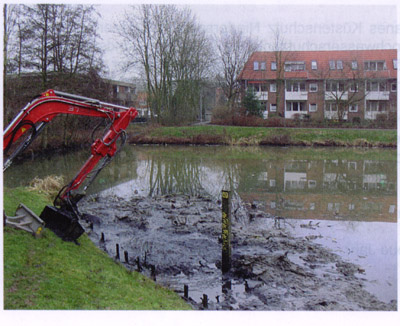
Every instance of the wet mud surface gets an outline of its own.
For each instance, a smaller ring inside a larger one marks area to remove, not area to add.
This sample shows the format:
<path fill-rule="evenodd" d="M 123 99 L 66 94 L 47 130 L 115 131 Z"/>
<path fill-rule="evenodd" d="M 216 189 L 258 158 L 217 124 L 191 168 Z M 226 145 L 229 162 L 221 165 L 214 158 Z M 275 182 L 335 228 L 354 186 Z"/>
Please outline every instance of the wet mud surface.
<path fill-rule="evenodd" d="M 295 235 L 290 221 L 276 218 L 264 212 L 255 204 L 244 204 L 234 200 L 232 210 L 232 267 L 229 273 L 221 275 L 221 203 L 206 197 L 172 196 L 149 197 L 135 196 L 130 199 L 101 194 L 85 198 L 80 204 L 80 211 L 99 217 L 86 219 L 82 223 L 93 242 L 108 253 L 112 257 L 116 257 L 117 244 L 120 252 L 120 260 L 129 269 L 138 270 L 184 296 L 184 285 L 188 288 L 188 300 L 196 309 L 225 310 L 273 310 L 277 311 L 300 310 L 353 310 L 358 311 L 397 310 L 397 301 L 383 302 L 366 290 L 363 268 L 348 261 L 315 241 L 318 236 L 312 235 L 299 237 Z M 311 222 L 297 225 L 303 229 L 314 229 L 319 226 Z"/>

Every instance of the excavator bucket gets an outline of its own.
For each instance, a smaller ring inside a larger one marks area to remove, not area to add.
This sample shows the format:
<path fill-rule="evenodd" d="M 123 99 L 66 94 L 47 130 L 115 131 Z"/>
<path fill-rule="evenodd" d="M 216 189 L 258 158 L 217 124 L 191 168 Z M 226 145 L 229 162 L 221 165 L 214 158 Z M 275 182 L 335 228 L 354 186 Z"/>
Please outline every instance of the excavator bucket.
<path fill-rule="evenodd" d="M 45 222 L 45 226 L 54 232 L 58 236 L 65 241 L 74 241 L 78 239 L 84 232 L 84 230 L 73 213 L 69 211 L 57 208 L 53 206 L 46 206 L 39 217 Z"/>

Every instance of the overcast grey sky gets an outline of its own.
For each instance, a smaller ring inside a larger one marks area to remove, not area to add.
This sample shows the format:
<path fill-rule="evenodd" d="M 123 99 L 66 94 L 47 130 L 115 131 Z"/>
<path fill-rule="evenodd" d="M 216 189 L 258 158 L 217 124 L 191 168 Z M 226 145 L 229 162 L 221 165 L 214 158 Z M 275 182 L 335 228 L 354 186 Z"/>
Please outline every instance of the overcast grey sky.
<path fill-rule="evenodd" d="M 260 40 L 262 44 L 262 50 L 271 50 L 270 44 L 272 33 L 272 29 L 278 26 L 291 50 L 331 50 L 397 48 L 397 38 L 400 33 L 400 26 L 397 22 L 397 9 L 393 2 L 383 2 L 379 5 L 372 1 L 365 1 L 368 5 L 355 4 L 350 1 L 345 2 L 352 5 L 311 5 L 303 2 L 293 5 L 270 5 L 266 0 L 254 5 L 226 4 L 209 4 L 199 3 L 195 4 L 180 1 L 180 4 L 189 6 L 199 21 L 209 33 L 217 33 L 220 27 L 231 24 L 238 26 Z M 116 36 L 111 33 L 113 22 L 121 18 L 128 5 L 100 5 L 99 10 L 102 15 L 100 30 L 103 36 L 103 47 L 105 51 L 105 60 L 112 78 L 125 79 L 130 75 L 122 73 L 118 64 L 122 59 L 122 55 L 115 42 Z"/>

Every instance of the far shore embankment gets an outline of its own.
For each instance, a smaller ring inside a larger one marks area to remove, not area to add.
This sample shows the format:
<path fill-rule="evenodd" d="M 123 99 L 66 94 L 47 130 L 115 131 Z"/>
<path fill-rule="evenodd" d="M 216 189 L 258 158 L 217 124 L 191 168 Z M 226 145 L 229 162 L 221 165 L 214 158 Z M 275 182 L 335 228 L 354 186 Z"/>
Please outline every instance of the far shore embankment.
<path fill-rule="evenodd" d="M 157 144 L 180 145 L 232 145 L 249 146 L 254 145 L 283 146 L 324 146 L 347 147 L 366 147 L 397 148 L 397 130 L 389 129 L 355 129 L 288 128 L 249 127 L 206 125 L 198 126 L 162 127 L 156 127 L 144 128 L 139 131 L 135 130 L 129 132 L 129 143 L 134 144 Z"/>

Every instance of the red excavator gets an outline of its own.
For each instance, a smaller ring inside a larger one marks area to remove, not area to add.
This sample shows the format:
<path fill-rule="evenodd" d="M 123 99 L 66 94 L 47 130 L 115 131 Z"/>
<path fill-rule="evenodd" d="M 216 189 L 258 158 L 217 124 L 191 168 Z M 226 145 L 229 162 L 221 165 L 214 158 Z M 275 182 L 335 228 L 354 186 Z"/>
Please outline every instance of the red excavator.
<path fill-rule="evenodd" d="M 30 226 L 31 231 L 33 223 L 37 225 L 34 229 L 35 233 L 40 233 L 42 224 L 51 230 L 65 241 L 76 241 L 84 231 L 78 220 L 82 217 L 77 207 L 77 203 L 85 194 L 77 192 L 85 180 L 84 192 L 105 165 L 109 163 L 117 151 L 117 139 L 121 140 L 123 145 L 126 141 L 126 129 L 130 123 L 138 114 L 135 108 L 129 108 L 104 102 L 94 99 L 75 95 L 53 90 L 48 90 L 31 101 L 15 118 L 5 130 L 3 136 L 3 155 L 4 159 L 3 172 L 7 169 L 15 158 L 30 145 L 48 123 L 61 114 L 68 114 L 107 119 L 108 127 L 101 138 L 96 139 L 91 146 L 91 155 L 70 183 L 61 189 L 54 201 L 53 206 L 46 206 L 39 218 L 22 204 L 17 210 L 17 217 L 5 217 L 5 224 L 25 229 Z"/>

